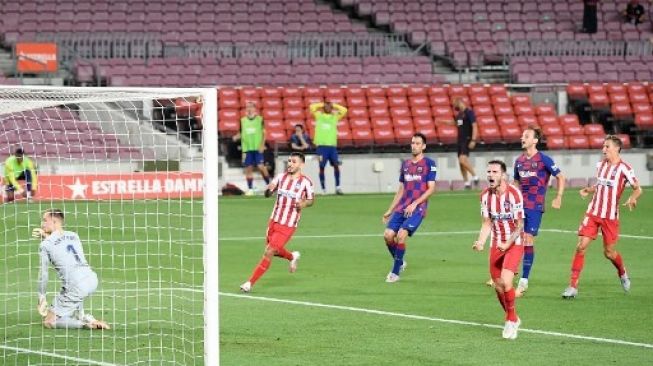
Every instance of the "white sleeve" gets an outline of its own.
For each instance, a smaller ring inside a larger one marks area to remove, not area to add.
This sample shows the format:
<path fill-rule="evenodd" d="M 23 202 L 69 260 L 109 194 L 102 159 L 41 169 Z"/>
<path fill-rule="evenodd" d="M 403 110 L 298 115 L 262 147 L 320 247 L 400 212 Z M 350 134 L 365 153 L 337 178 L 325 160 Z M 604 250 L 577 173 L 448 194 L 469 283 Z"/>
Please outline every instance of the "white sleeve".
<path fill-rule="evenodd" d="M 40 259 L 40 263 L 38 281 L 38 291 L 39 295 L 45 296 L 47 287 L 48 279 L 48 269 L 50 261 L 48 253 L 44 243 L 41 243 L 39 251 Z"/>

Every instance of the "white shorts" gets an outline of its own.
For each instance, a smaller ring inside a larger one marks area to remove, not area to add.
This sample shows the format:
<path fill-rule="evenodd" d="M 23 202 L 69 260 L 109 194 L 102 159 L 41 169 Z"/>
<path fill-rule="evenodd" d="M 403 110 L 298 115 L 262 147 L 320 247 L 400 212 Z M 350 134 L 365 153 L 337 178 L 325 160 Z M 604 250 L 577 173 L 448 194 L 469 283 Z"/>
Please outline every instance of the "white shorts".
<path fill-rule="evenodd" d="M 83 311 L 83 303 L 84 299 L 94 293 L 98 286 L 98 278 L 95 272 L 90 271 L 90 273 L 76 281 L 67 284 L 63 286 L 59 294 L 55 298 L 54 302 L 51 309 L 57 317 L 70 317 L 76 310 Z"/>

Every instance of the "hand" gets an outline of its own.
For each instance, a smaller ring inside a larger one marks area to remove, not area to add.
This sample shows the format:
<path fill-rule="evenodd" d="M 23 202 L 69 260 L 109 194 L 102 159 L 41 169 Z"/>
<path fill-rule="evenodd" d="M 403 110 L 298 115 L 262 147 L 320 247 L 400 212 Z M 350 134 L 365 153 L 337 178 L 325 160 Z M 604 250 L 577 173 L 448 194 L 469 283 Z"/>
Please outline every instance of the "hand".
<path fill-rule="evenodd" d="M 404 217 L 411 217 L 417 206 L 415 203 L 411 203 L 411 204 L 407 206 L 404 210 Z"/>
<path fill-rule="evenodd" d="M 44 295 L 39 295 L 39 299 L 38 303 L 37 310 L 40 315 L 44 317 L 47 316 L 48 312 L 48 306 L 46 298 Z"/>
<path fill-rule="evenodd" d="M 637 203 L 636 199 L 634 199 L 631 197 L 629 197 L 627 201 L 623 204 L 623 206 L 627 206 L 629 209 L 629 211 L 631 211 L 636 207 Z"/>
<path fill-rule="evenodd" d="M 582 189 L 579 192 L 579 193 L 583 199 L 587 197 L 589 194 L 589 189 L 586 187 Z"/>
<path fill-rule="evenodd" d="M 472 247 L 473 250 L 476 251 L 483 251 L 484 247 L 484 243 L 481 243 L 482 242 L 478 241 L 479 240 L 475 241 Z"/>
<path fill-rule="evenodd" d="M 497 250 L 498 248 L 501 252 L 505 252 L 511 246 L 510 244 L 506 242 L 507 243 L 499 243 L 497 246 Z"/>
<path fill-rule="evenodd" d="M 262 148 L 261 146 L 258 150 L 259 153 L 264 153 L 265 149 L 264 145 Z"/>
<path fill-rule="evenodd" d="M 469 150 L 470 149 L 474 149 L 476 145 L 476 141 L 472 140 L 471 140 L 468 145 Z"/>
<path fill-rule="evenodd" d="M 306 207 L 306 202 L 305 200 L 301 200 L 301 201 L 296 202 L 295 206 L 297 210 L 301 210 L 302 208 Z"/>
<path fill-rule="evenodd" d="M 382 219 L 383 224 L 387 224 L 389 221 L 390 217 L 392 213 L 391 211 L 387 211 L 383 214 Z"/>
<path fill-rule="evenodd" d="M 558 196 L 557 197 L 553 199 L 552 204 L 552 208 L 556 209 L 560 209 L 561 207 L 561 203 L 562 197 Z"/>
<path fill-rule="evenodd" d="M 20 187 L 18 187 L 15 192 L 18 195 L 22 195 L 24 192 L 24 190 Z"/>
<path fill-rule="evenodd" d="M 40 228 L 34 228 L 32 232 L 32 237 L 38 239 L 43 239 L 46 237 L 46 233 Z"/>

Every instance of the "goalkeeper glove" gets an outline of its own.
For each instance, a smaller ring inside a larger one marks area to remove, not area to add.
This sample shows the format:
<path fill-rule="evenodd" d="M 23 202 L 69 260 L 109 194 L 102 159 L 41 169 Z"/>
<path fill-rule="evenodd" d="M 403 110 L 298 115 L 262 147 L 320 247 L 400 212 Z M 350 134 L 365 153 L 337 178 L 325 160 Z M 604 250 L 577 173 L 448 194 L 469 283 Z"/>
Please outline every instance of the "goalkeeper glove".
<path fill-rule="evenodd" d="M 41 316 L 45 317 L 48 313 L 48 306 L 47 301 L 45 295 L 39 295 L 39 298 L 37 310 Z"/>
<path fill-rule="evenodd" d="M 40 228 L 34 228 L 32 232 L 32 237 L 38 239 L 44 239 L 46 236 L 45 232 Z"/>

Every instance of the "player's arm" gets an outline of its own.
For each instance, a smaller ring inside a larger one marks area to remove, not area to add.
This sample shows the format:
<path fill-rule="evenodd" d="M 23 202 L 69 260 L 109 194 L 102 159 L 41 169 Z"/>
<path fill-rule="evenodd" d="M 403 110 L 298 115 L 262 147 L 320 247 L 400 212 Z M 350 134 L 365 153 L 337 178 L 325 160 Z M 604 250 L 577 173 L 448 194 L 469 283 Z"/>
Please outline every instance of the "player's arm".
<path fill-rule="evenodd" d="M 390 216 L 394 210 L 396 206 L 400 201 L 402 196 L 403 196 L 404 188 L 403 184 L 400 184 L 394 197 L 387 211 L 383 214 L 382 221 L 386 224 Z"/>
<path fill-rule="evenodd" d="M 483 216 L 481 224 L 481 228 L 477 240 L 473 243 L 472 249 L 478 251 L 482 251 L 487 240 L 491 232 L 491 221 L 489 217 Z"/>
<path fill-rule="evenodd" d="M 265 126 L 266 125 L 262 124 L 262 137 L 260 145 L 258 150 L 259 150 L 260 153 L 262 153 L 265 151 L 266 135 L 267 137 L 266 132 Z"/>
<path fill-rule="evenodd" d="M 468 146 L 471 150 L 472 149 L 476 146 L 476 142 L 478 137 L 478 127 L 476 121 L 475 123 L 475 119 L 473 119 L 472 122 L 472 134 L 471 139 Z"/>
<path fill-rule="evenodd" d="M 596 190 L 596 185 L 592 185 L 594 186 L 590 186 L 582 188 L 579 192 L 579 193 L 583 199 L 584 198 L 586 197 L 590 194 L 593 194 Z"/>
<path fill-rule="evenodd" d="M 8 179 L 8 183 L 14 187 L 18 192 L 17 193 L 21 193 L 22 189 L 20 185 L 16 179 L 14 172 L 14 167 L 10 164 L 5 164 L 5 175 Z"/>
<path fill-rule="evenodd" d="M 566 180 L 565 176 L 561 173 L 560 173 L 554 177 L 557 179 L 557 193 L 555 198 L 553 199 L 552 204 L 552 208 L 556 209 L 560 209 L 561 207 L 563 194 L 564 194 L 566 184 Z"/>
<path fill-rule="evenodd" d="M 310 113 L 315 117 L 316 117 L 316 113 L 318 113 L 318 111 L 324 107 L 324 103 L 322 102 L 316 102 L 318 103 L 314 103 L 310 104 L 309 109 Z"/>
<path fill-rule="evenodd" d="M 513 176 L 512 185 L 521 190 L 521 181 L 518 170 L 517 166 L 517 162 L 515 161 L 514 165 Z"/>
<path fill-rule="evenodd" d="M 27 166 L 27 168 L 30 172 L 32 180 L 31 185 L 32 183 L 32 189 L 35 193 L 37 191 L 38 179 L 35 167 L 33 161 L 29 160 Z"/>
<path fill-rule="evenodd" d="M 638 182 L 635 182 L 632 186 L 633 190 L 632 194 L 629 196 L 627 200 L 623 205 L 628 207 L 631 212 L 637 205 L 637 200 L 641 195 L 643 192 Z"/>
<path fill-rule="evenodd" d="M 339 104 L 335 103 L 332 104 L 332 105 L 336 112 L 337 121 L 338 120 L 340 120 L 346 116 L 348 110 L 347 109 L 347 108 Z"/>
<path fill-rule="evenodd" d="M 40 252 L 40 266 L 38 280 L 38 303 L 37 310 L 41 316 L 47 316 L 47 307 L 46 292 L 48 280 L 48 274 L 49 258 L 46 249 L 41 245 Z"/>
<path fill-rule="evenodd" d="M 423 203 L 424 202 L 432 195 L 435 190 L 435 182 L 434 180 L 432 181 L 428 181 L 427 184 L 427 190 L 409 205 L 408 205 L 404 211 L 406 216 L 410 217 L 419 204 Z"/>
<path fill-rule="evenodd" d="M 523 231 L 524 223 L 524 222 L 523 218 L 518 218 L 520 219 L 516 220 L 517 224 L 515 230 L 508 239 L 507 242 L 503 243 L 498 243 L 497 247 L 498 247 L 499 250 L 504 251 L 508 250 L 513 244 L 517 238 L 521 236 Z"/>

